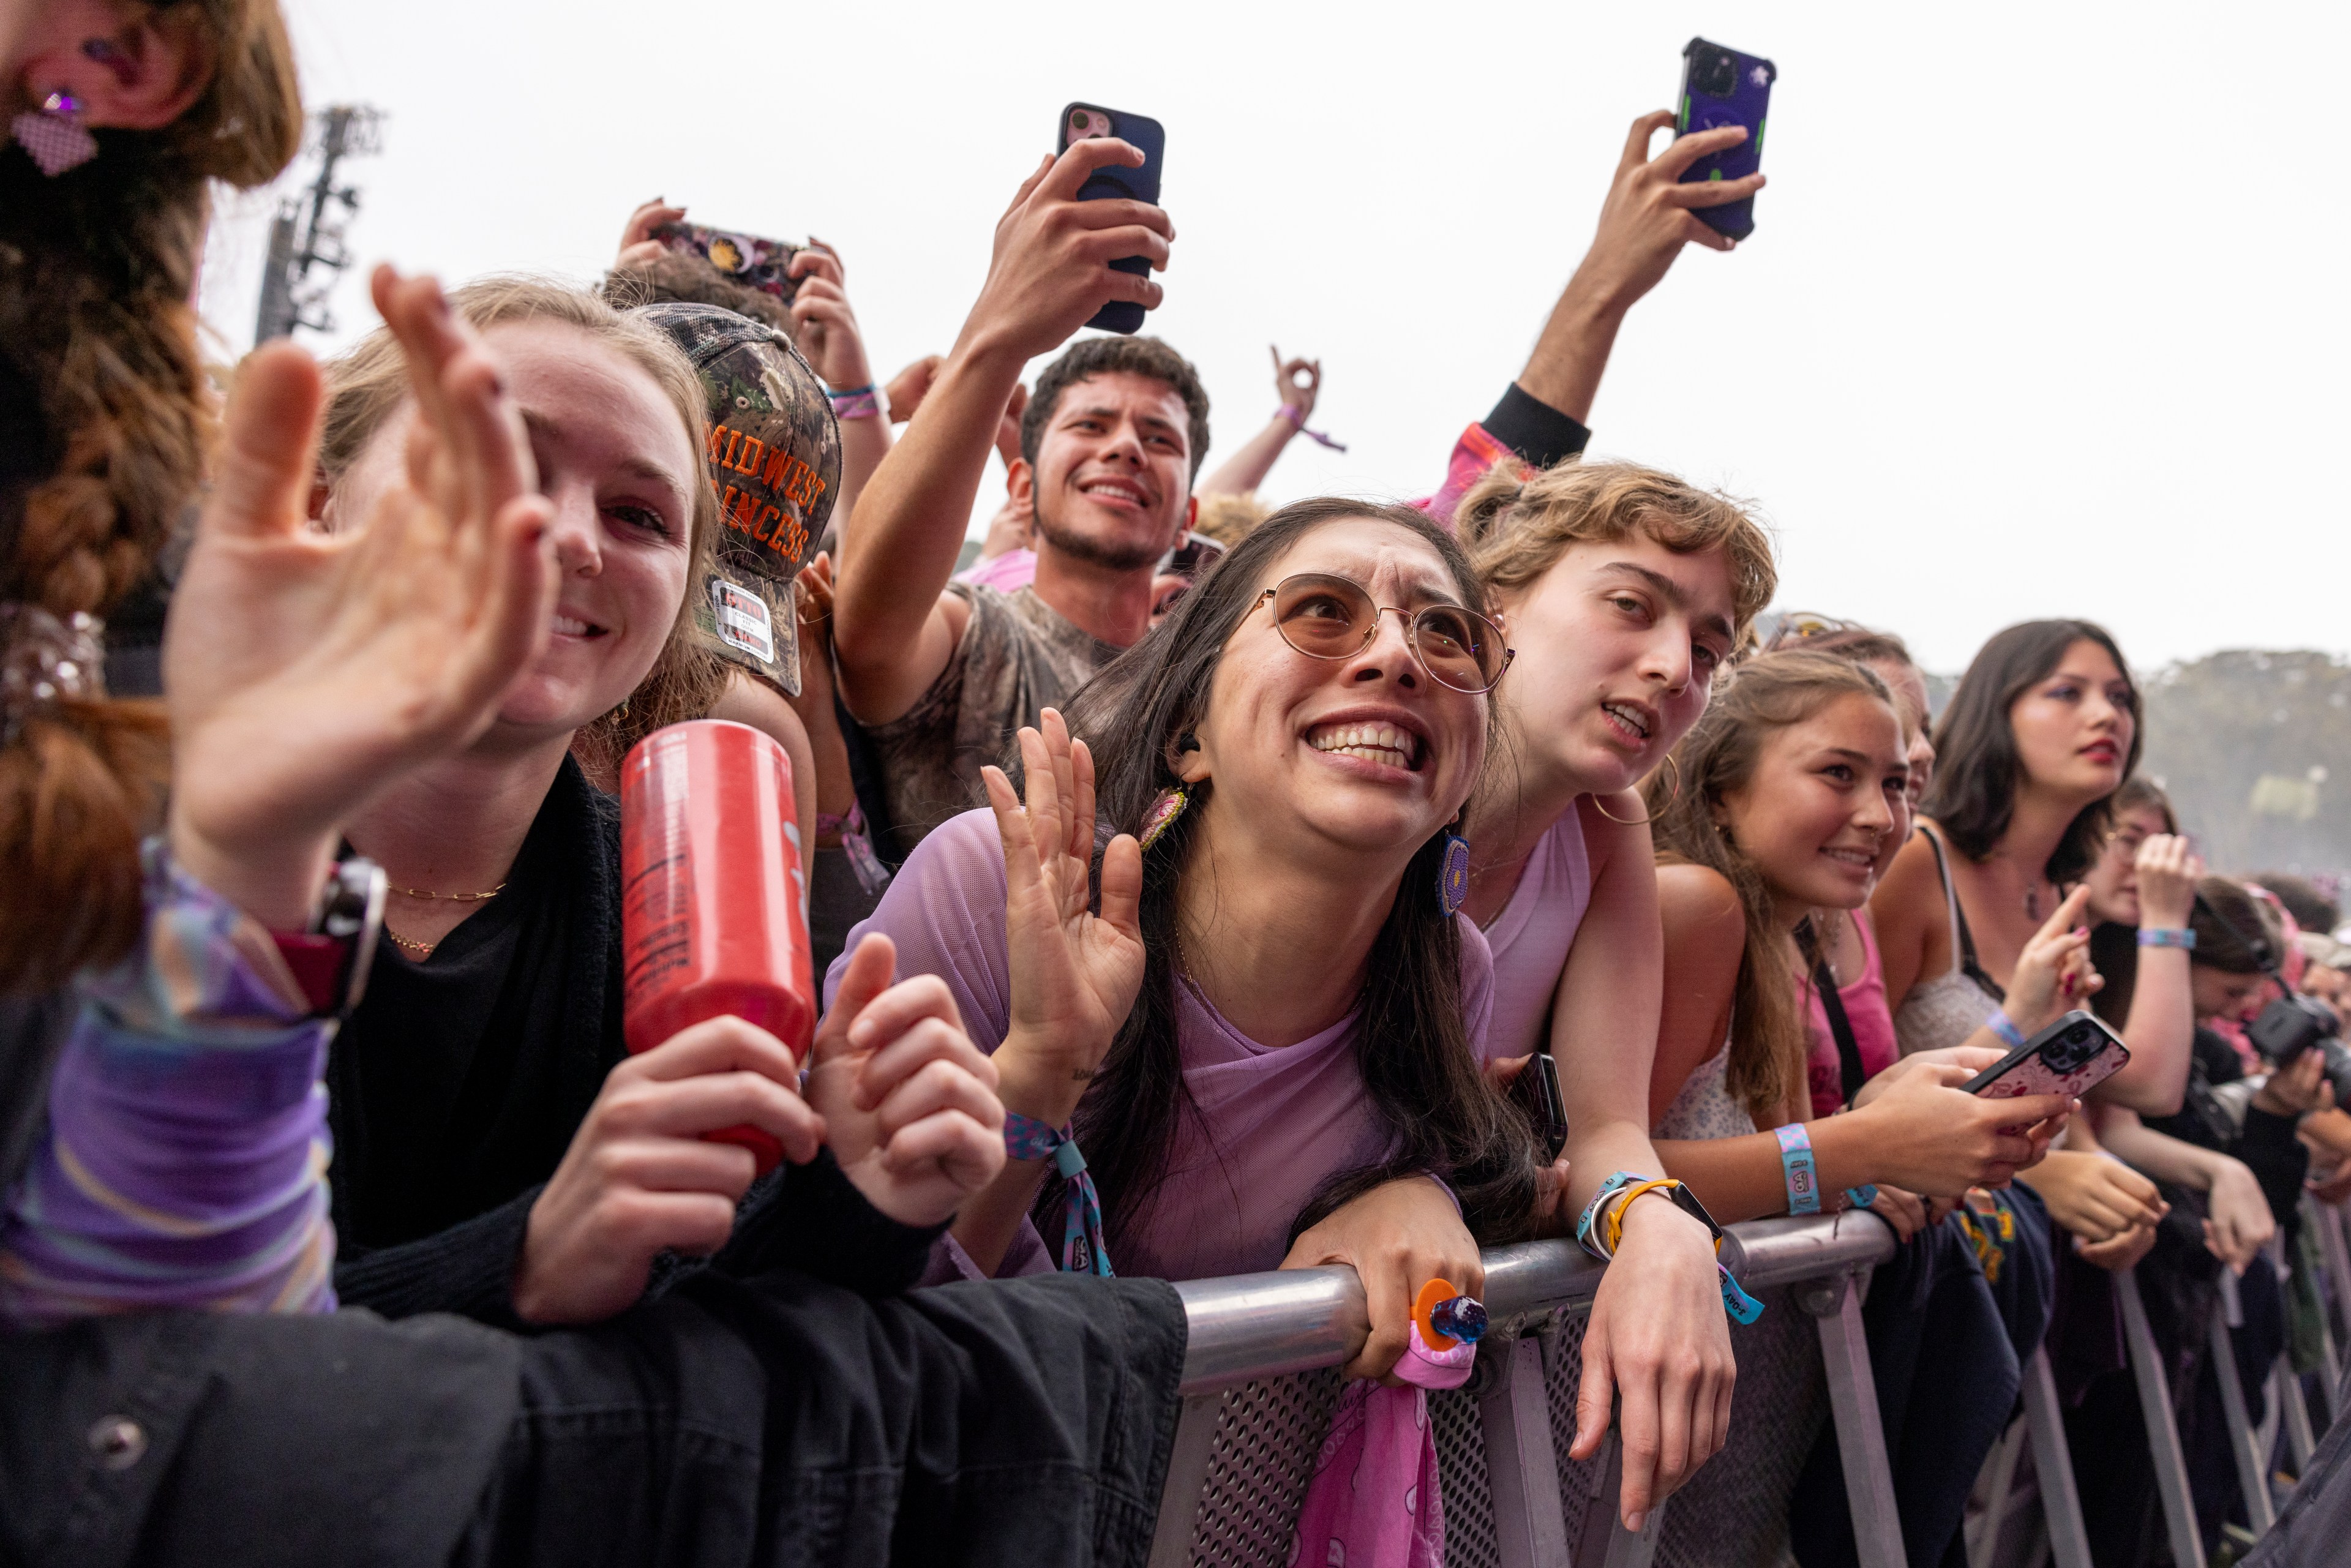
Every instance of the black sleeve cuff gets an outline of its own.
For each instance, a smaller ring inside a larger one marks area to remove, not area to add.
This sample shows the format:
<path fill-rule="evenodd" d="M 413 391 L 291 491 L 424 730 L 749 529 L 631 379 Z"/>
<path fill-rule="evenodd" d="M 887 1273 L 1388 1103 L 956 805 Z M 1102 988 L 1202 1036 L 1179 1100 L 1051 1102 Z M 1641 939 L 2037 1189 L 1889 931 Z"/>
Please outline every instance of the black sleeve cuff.
<path fill-rule="evenodd" d="M 1537 400 L 1513 382 L 1481 423 L 1489 434 L 1514 451 L 1524 461 L 1544 469 L 1585 451 L 1591 434 L 1582 423 Z"/>
<path fill-rule="evenodd" d="M 946 1223 L 925 1227 L 904 1226 L 875 1208 L 841 1170 L 831 1149 L 822 1149 L 809 1166 L 786 1165 L 754 1186 L 739 1208 L 733 1237 L 711 1260 L 713 1270 L 741 1280 L 784 1267 L 870 1297 L 896 1294 L 912 1287 L 923 1275 L 933 1242 L 948 1228 Z"/>
<path fill-rule="evenodd" d="M 342 1256 L 338 1261 L 334 1280 L 340 1305 L 370 1308 L 390 1320 L 438 1312 L 457 1313 L 495 1327 L 518 1332 L 528 1327 L 515 1315 L 511 1292 L 513 1277 L 525 1240 L 530 1211 L 542 1188 L 535 1186 L 507 1203 L 442 1232 L 413 1242 Z"/>

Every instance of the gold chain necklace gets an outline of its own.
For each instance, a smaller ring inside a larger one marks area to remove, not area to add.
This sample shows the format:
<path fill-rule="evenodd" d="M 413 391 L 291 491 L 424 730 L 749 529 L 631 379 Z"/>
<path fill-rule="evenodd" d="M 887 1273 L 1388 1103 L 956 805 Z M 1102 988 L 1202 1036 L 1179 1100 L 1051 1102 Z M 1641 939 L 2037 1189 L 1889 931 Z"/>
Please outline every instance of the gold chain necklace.
<path fill-rule="evenodd" d="M 467 903 L 486 901 L 505 890 L 509 883 L 503 881 L 490 890 L 474 893 L 443 893 L 393 886 L 389 888 L 390 892 L 411 898 L 422 900 Z"/>
<path fill-rule="evenodd" d="M 428 957 L 437 946 L 437 943 L 419 941 L 404 937 L 393 931 L 387 925 L 382 927 L 385 936 L 400 949 L 412 955 L 420 961 Z"/>

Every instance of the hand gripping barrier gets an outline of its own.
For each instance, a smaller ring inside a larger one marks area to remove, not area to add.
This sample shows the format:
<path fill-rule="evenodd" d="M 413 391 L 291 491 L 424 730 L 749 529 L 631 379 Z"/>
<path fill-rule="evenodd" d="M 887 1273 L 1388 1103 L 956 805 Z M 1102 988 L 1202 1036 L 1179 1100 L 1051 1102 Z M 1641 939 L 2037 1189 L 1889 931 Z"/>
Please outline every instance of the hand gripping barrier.
<path fill-rule="evenodd" d="M 1336 1267 L 1179 1282 L 1190 1322 L 1182 1411 L 1150 1560 L 1153 1568 L 1230 1564 L 1286 1568 L 1301 1501 L 1340 1389 L 1334 1369 L 1356 1354 L 1369 1333 L 1364 1292 L 1353 1270 Z M 1445 1494 L 1450 1568 L 1647 1568 L 1667 1505 L 1653 1507 L 1642 1532 L 1626 1532 L 1617 1518 L 1618 1464 L 1613 1435 L 1592 1467 L 1567 1460 L 1576 1414 L 1565 1339 L 1579 1332 L 1604 1269 L 1568 1241 L 1541 1241 L 1487 1250 L 1484 1301 L 1492 1322 L 1468 1386 L 1429 1397 Z M 1820 1343 L 1861 1560 L 1865 1568 L 1903 1568 L 1903 1546 L 1860 1312 L 1861 1288 L 1895 1247 L 1891 1231 L 1873 1215 L 1849 1212 L 1839 1216 L 1766 1220 L 1730 1226 L 1721 1259 L 1751 1291 L 1794 1286 L 1787 1306 L 1811 1316 Z"/>

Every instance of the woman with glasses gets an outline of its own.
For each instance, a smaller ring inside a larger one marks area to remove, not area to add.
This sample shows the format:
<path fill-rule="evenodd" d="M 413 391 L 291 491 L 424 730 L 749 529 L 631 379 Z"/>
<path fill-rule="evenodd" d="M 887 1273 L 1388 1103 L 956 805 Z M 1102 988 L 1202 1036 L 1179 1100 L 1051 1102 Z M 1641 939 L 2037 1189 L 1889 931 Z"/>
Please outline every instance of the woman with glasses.
<path fill-rule="evenodd" d="M 1497 628 L 1474 611 L 1484 591 L 1457 544 L 1416 510 L 1319 498 L 1284 507 L 1199 579 L 1161 628 L 1108 666 L 1062 717 L 1020 733 L 1020 783 L 988 769 L 989 808 L 954 818 L 918 845 L 866 927 L 893 937 L 903 971 L 943 976 L 976 1042 L 994 1052 L 1014 1161 L 962 1211 L 935 1273 L 991 1276 L 1061 1268 L 1186 1279 L 1345 1261 L 1364 1278 L 1373 1332 L 1350 1376 L 1384 1375 L 1405 1349 L 1413 1294 L 1432 1277 L 1479 1294 L 1479 1245 L 1529 1236 L 1544 1218 L 1531 1141 L 1482 1070 L 1492 965 L 1474 924 L 1454 918 L 1467 866 L 1457 835 L 1485 761 L 1495 690 L 1509 662 Z"/>

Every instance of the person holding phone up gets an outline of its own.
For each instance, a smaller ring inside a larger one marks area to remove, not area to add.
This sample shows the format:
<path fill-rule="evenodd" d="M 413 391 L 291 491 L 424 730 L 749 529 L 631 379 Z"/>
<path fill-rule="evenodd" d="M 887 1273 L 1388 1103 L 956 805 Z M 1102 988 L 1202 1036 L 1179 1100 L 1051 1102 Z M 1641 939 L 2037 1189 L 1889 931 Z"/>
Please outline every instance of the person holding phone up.
<path fill-rule="evenodd" d="M 955 345 L 932 379 L 918 410 L 843 526 L 834 591 L 833 646 L 842 701 L 874 746 L 888 818 L 876 840 L 892 859 L 979 795 L 979 768 L 1147 630 L 1154 568 L 1193 517 L 1192 485 L 1207 444 L 1207 397 L 1191 366 L 1165 345 L 1142 337 L 1081 341 L 1040 376 L 1023 416 L 1014 485 L 1034 517 L 1036 581 L 1011 593 L 950 581 L 989 453 L 1026 362 L 1055 349 L 1109 302 L 1156 307 L 1160 284 L 1110 264 L 1137 255 L 1164 269 L 1175 229 L 1162 208 L 1129 198 L 1080 200 L 1090 175 L 1105 167 L 1138 165 L 1144 154 L 1116 138 L 1089 138 L 1046 161 L 1023 183 L 998 225 L 987 277 Z"/>

